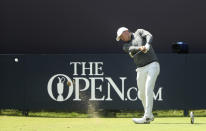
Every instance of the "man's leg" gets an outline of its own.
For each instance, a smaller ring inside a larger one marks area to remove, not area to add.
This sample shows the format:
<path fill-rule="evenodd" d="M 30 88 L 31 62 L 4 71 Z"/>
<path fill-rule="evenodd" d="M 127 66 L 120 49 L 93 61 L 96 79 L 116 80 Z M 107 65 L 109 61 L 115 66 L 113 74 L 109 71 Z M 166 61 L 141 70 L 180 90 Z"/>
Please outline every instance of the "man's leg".
<path fill-rule="evenodd" d="M 145 94 L 145 89 L 146 77 L 147 75 L 145 71 L 141 70 L 140 70 L 138 71 L 137 72 L 137 79 L 138 93 L 138 97 L 141 101 L 145 112 L 146 101 Z"/>
<path fill-rule="evenodd" d="M 138 69 L 137 74 L 137 79 L 138 93 L 138 97 L 141 101 L 145 112 L 146 101 L 145 94 L 145 87 L 147 72 L 146 74 L 145 68 L 141 68 L 141 69 L 142 70 Z M 132 119 L 134 123 L 139 124 L 150 123 L 148 122 L 147 122 L 145 118 L 134 118 Z"/>
<path fill-rule="evenodd" d="M 152 63 L 148 69 L 148 70 L 145 86 L 145 97 L 146 95 L 145 102 L 145 112 L 144 116 L 147 118 L 151 118 L 153 115 L 152 116 L 153 100 L 153 91 L 157 77 L 158 77 L 160 70 L 160 68 L 159 63 L 155 63 L 157 62 L 153 63 Z"/>

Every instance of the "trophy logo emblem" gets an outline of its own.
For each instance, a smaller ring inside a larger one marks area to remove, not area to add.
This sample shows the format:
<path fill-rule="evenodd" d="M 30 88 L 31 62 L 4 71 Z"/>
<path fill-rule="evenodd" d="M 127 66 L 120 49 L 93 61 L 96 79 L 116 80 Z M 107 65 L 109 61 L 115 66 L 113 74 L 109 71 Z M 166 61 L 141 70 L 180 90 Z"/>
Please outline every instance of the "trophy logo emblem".
<path fill-rule="evenodd" d="M 62 95 L 64 90 L 64 85 L 65 77 L 59 78 L 61 77 L 58 77 L 59 81 L 57 84 L 57 92 L 58 94 L 57 101 L 63 101 L 63 99 L 64 99 Z"/>
<path fill-rule="evenodd" d="M 65 101 L 70 98 L 73 92 L 73 83 L 71 79 L 66 75 L 62 74 L 57 74 L 53 76 L 52 76 L 49 81 L 47 86 L 47 90 L 50 97 L 54 100 L 60 102 Z M 67 95 L 64 99 L 63 94 L 65 86 L 64 83 L 66 81 L 72 84 L 69 86 L 69 90 Z M 56 88 L 58 95 L 56 99 L 54 96 L 52 90 L 54 88 Z M 58 78 L 56 79 L 58 79 L 58 83 L 57 84 L 53 84 L 54 79 Z M 54 86 L 55 85 L 57 86 Z"/>

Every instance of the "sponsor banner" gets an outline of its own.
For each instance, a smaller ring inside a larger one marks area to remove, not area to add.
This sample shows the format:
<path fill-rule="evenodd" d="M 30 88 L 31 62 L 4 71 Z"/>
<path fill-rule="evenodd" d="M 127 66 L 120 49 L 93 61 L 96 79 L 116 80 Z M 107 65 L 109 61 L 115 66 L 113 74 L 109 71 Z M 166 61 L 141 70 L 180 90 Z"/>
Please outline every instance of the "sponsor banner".
<path fill-rule="evenodd" d="M 137 94 L 138 91 L 136 79 L 136 67 L 132 60 L 128 55 L 122 54 L 67 54 L 63 55 L 1 55 L 1 72 L 3 72 L 4 76 L 1 75 L 1 80 L 3 93 L 0 97 L 3 101 L 1 101 L 0 106 L 2 108 L 40 109 L 71 110 L 85 111 L 99 109 L 120 110 L 132 110 L 143 109 L 143 108 Z M 206 89 L 200 88 L 204 85 L 202 81 L 198 81 L 203 79 L 199 73 L 206 73 L 206 71 L 197 67 L 204 67 L 206 64 L 205 55 L 200 55 L 196 56 L 190 55 L 162 54 L 158 54 L 160 61 L 160 74 L 158 78 L 153 92 L 154 104 L 154 109 L 174 109 L 197 108 L 202 108 L 206 105 L 200 96 Z M 198 87 L 194 87 L 194 82 L 197 82 Z M 191 77 L 194 73 L 196 77 Z M 197 56 L 199 59 L 195 59 Z M 200 60 L 202 63 L 198 63 Z"/>

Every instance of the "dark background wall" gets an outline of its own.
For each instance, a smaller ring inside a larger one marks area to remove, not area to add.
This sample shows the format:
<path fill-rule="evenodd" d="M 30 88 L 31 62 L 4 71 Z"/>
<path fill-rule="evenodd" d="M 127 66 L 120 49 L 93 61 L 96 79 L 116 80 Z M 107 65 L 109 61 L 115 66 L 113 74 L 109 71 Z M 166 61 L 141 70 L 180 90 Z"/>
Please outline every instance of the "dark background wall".
<path fill-rule="evenodd" d="M 184 41 L 189 43 L 190 48 L 190 52 L 194 53 L 201 52 L 201 53 L 206 52 L 206 45 L 204 40 L 206 27 L 206 19 L 205 14 L 206 10 L 205 6 L 206 2 L 203 0 L 34 0 L 30 1 L 26 0 L 1 0 L 0 5 L 0 53 L 81 53 L 122 53 L 121 47 L 122 46 L 115 41 L 116 31 L 120 26 L 127 26 L 131 31 L 135 31 L 138 28 L 143 28 L 150 31 L 154 36 L 153 45 L 157 52 L 171 52 L 171 43 L 177 41 Z"/>

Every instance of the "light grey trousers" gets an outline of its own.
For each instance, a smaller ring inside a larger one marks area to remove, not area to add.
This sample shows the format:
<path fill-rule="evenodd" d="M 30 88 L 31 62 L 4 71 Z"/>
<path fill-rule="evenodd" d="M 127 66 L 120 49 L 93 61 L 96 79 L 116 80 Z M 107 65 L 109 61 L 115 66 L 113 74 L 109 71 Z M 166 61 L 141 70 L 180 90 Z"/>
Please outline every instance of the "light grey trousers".
<path fill-rule="evenodd" d="M 137 75 L 137 79 L 138 93 L 138 97 L 141 101 L 143 105 L 144 109 L 144 116 L 149 118 L 153 117 L 152 111 L 153 105 L 153 90 L 155 86 L 156 80 L 160 72 L 160 66 L 158 62 L 153 62 L 143 67 L 140 67 L 136 69 Z"/>

